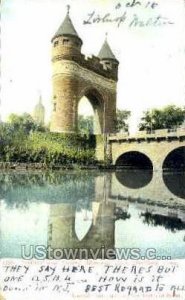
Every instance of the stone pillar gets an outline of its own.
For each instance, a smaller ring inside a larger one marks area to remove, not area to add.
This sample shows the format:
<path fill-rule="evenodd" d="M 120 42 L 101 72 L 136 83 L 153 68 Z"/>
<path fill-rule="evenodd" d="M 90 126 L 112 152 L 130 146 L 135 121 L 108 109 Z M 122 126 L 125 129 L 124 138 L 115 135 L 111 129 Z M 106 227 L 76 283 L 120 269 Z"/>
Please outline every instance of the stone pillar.
<path fill-rule="evenodd" d="M 107 95 L 106 100 L 104 106 L 105 104 L 104 111 L 104 128 L 103 133 L 114 133 L 116 129 L 115 127 L 116 123 L 116 93 L 112 93 L 108 92 Z"/>
<path fill-rule="evenodd" d="M 51 131 L 60 132 L 66 132 L 71 133 L 76 132 L 77 128 L 77 110 L 76 106 L 78 93 L 78 80 L 77 80 L 73 77 L 66 77 L 62 74 L 53 79 L 53 88 L 54 92 L 53 101 L 53 107 L 51 125 Z"/>

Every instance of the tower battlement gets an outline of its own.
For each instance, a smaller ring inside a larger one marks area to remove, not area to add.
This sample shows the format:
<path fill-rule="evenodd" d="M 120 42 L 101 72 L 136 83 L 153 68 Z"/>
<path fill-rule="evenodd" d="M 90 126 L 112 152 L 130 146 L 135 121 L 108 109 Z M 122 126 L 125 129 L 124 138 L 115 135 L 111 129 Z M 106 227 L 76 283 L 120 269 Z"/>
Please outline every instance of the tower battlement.
<path fill-rule="evenodd" d="M 60 60 L 68 60 L 73 61 L 77 63 L 81 66 L 87 68 L 92 71 L 102 76 L 112 80 L 117 81 L 118 79 L 118 69 L 117 65 L 112 65 L 108 63 L 107 64 L 107 65 L 102 63 L 99 57 L 93 55 L 92 57 L 87 57 L 83 54 L 79 55 L 79 54 L 75 56 L 74 53 L 68 53 L 68 51 L 62 51 L 62 53 L 61 54 L 61 49 L 57 49 L 55 48 L 53 52 L 52 63 L 53 63 Z"/>
<path fill-rule="evenodd" d="M 81 65 L 87 68 L 88 68 L 98 74 L 110 79 L 117 81 L 118 79 L 118 69 L 117 65 L 113 65 L 113 66 L 110 64 L 104 65 L 101 61 L 99 57 L 93 55 L 92 57 L 88 57 L 86 58 L 83 54 L 82 56 Z"/>

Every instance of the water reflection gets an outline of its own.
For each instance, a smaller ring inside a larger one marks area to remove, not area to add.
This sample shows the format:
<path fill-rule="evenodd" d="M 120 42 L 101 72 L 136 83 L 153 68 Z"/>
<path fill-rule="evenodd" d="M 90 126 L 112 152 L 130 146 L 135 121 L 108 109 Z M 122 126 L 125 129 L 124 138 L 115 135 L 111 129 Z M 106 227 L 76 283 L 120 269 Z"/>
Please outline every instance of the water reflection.
<path fill-rule="evenodd" d="M 163 174 L 163 178 L 164 182 L 167 187 L 172 193 L 178 197 L 185 199 L 185 172 L 181 172 L 173 171 L 174 172 L 170 171 L 172 172 L 164 172 Z"/>
<path fill-rule="evenodd" d="M 132 189 L 138 189 L 143 187 L 150 183 L 150 182 L 152 179 L 153 175 L 153 171 L 151 170 L 117 170 L 116 173 L 116 177 L 119 182 L 125 186 Z"/>
<path fill-rule="evenodd" d="M 92 202 L 92 221 L 88 227 L 83 237 L 84 238 L 79 239 L 76 233 L 75 223 L 76 217 L 76 204 L 58 204 L 50 205 L 50 209 L 48 231 L 48 245 L 53 249 L 70 249 L 68 248 L 77 249 L 99 249 L 103 246 L 105 250 L 108 249 L 114 249 L 114 233 L 115 229 L 114 218 L 114 203 L 108 203 Z M 91 258 L 91 253 L 89 253 L 89 258 Z"/>
<path fill-rule="evenodd" d="M 145 171 L 136 171 L 100 172 L 97 171 L 79 172 L 70 171 L 47 173 L 1 173 L 0 178 L 0 209 L 1 214 L 0 223 L 0 257 L 20 257 L 21 244 L 43 245 L 55 248 L 73 248 L 100 249 L 103 245 L 104 249 L 127 248 L 135 247 L 145 251 L 148 247 L 155 248 L 159 254 L 169 255 L 175 258 L 185 258 L 184 242 L 185 230 L 185 205 L 184 200 L 171 192 L 164 183 L 164 173 Z M 174 174 L 173 184 L 180 179 Z M 182 179 L 180 186 L 184 184 Z"/>
<path fill-rule="evenodd" d="M 85 202 L 87 206 L 94 198 L 95 190 L 95 179 L 97 175 L 93 173 L 91 173 L 86 176 L 86 172 L 82 173 L 71 172 L 41 173 L 22 173 L 13 172 L 9 173 L 0 173 L 0 199 L 5 199 L 7 204 L 11 208 L 20 207 L 26 207 L 31 202 L 59 203 L 64 202 L 68 203 L 72 203 L 77 201 L 83 198 L 83 206 Z"/>
<path fill-rule="evenodd" d="M 115 218 L 116 221 L 121 219 L 122 220 L 130 219 L 131 216 L 130 213 L 129 214 L 126 208 L 124 209 L 120 207 L 116 207 L 114 212 Z"/>
<path fill-rule="evenodd" d="M 166 229 L 169 230 L 174 233 L 180 230 L 185 230 L 185 219 L 183 223 L 183 221 L 177 217 L 173 216 L 161 215 L 156 213 L 152 213 L 147 211 L 147 212 L 141 214 L 140 216 L 143 218 L 143 222 L 149 225 L 156 226 L 162 226 Z"/>

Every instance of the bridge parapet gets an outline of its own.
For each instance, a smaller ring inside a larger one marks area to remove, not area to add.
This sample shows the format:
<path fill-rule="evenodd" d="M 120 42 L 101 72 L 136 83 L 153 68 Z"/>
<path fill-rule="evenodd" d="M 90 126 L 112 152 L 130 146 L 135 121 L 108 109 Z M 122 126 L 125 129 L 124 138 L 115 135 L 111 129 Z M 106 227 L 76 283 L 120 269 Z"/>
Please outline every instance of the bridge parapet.
<path fill-rule="evenodd" d="M 150 140 L 156 140 L 161 141 L 159 140 L 177 139 L 177 140 L 183 137 L 185 138 L 185 128 L 178 128 L 174 130 L 169 129 L 153 130 L 152 132 L 144 131 L 140 131 L 133 135 L 132 134 L 130 135 L 127 133 L 120 133 L 108 135 L 108 140 L 116 142 L 117 141 L 126 141 L 130 142 Z"/>

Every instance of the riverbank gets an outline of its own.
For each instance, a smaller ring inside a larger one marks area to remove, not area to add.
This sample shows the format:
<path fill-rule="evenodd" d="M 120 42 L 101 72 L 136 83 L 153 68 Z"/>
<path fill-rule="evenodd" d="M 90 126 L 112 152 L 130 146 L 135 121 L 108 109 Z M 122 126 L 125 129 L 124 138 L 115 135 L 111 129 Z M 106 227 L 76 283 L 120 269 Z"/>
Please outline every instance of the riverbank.
<path fill-rule="evenodd" d="M 88 169 L 93 167 L 99 165 L 97 154 L 97 149 L 98 137 L 93 135 L 67 134 L 62 134 L 47 132 L 33 132 L 28 134 L 18 133 L 10 138 L 6 136 L 0 136 L 0 158 L 1 164 L 0 168 L 9 168 L 16 169 L 14 168 L 31 169 L 56 169 L 65 168 L 69 169 L 78 167 L 83 168 L 84 166 Z"/>
<path fill-rule="evenodd" d="M 5 162 L 0 162 L 0 169 L 3 170 L 14 170 L 18 171 L 35 170 L 81 170 L 115 170 L 117 166 L 103 164 L 99 163 L 87 165 L 83 164 L 82 165 L 76 164 L 65 164 L 67 165 L 61 164 L 57 164 L 33 163 L 23 163 Z"/>
<path fill-rule="evenodd" d="M 114 165 L 110 164 L 110 163 L 95 161 L 94 164 L 80 164 L 76 163 L 63 164 L 43 163 L 32 163 L 12 162 L 0 162 L 0 170 L 15 170 L 19 171 L 34 170 L 64 170 L 102 170 L 109 171 L 107 170 L 120 171 L 139 171 L 137 170 L 144 171 L 153 171 L 150 169 L 145 169 L 147 168 L 139 169 L 133 167 Z M 181 172 L 179 173 L 185 172 L 184 168 L 180 169 L 176 169 L 174 168 L 172 169 L 166 168 L 162 170 L 164 171 L 162 172 L 169 173 L 174 172 L 175 170 L 176 173 Z"/>

